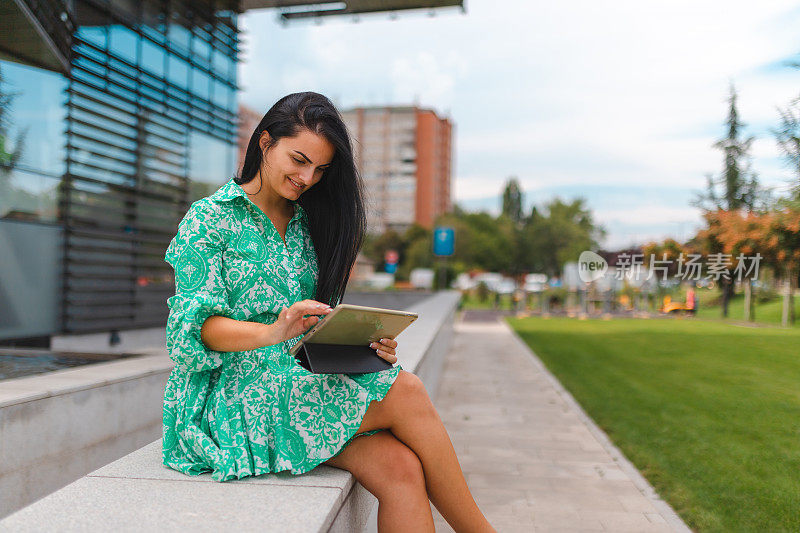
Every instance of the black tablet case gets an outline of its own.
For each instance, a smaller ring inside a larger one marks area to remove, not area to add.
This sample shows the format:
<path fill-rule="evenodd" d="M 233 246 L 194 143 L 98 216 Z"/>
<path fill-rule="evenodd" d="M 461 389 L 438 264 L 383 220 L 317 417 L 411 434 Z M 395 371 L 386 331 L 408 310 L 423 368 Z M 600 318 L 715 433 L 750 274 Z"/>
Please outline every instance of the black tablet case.
<path fill-rule="evenodd" d="M 317 374 L 328 373 L 369 373 L 389 369 L 393 366 L 377 354 L 375 350 L 366 345 L 347 345 L 316 343 L 303 343 L 295 356 L 299 364 L 305 369 Z"/>

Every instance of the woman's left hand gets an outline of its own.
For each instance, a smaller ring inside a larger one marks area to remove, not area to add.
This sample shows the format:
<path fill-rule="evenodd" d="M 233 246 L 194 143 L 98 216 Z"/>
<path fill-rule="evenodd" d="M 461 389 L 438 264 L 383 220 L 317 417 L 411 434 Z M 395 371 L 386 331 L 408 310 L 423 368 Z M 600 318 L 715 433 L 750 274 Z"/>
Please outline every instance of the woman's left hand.
<path fill-rule="evenodd" d="M 372 342 L 369 346 L 374 349 L 376 349 L 377 354 L 391 364 L 394 364 L 398 359 L 395 354 L 397 354 L 395 350 L 398 344 L 396 340 L 387 338 L 383 338 L 378 341 Z"/>

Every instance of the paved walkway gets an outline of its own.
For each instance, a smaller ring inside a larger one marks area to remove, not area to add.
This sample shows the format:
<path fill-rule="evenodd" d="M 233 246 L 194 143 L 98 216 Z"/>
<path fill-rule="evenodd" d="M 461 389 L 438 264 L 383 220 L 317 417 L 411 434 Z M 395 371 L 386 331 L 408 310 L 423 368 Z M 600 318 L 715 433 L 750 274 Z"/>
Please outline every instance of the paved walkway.
<path fill-rule="evenodd" d="M 452 439 L 471 490 L 483 512 L 499 532 L 564 531 L 690 531 L 666 503 L 659 499 L 650 486 L 595 425 L 525 344 L 502 322 L 458 321 L 453 346 L 446 361 L 436 404 Z M 453 531 L 434 509 L 437 532 Z"/>

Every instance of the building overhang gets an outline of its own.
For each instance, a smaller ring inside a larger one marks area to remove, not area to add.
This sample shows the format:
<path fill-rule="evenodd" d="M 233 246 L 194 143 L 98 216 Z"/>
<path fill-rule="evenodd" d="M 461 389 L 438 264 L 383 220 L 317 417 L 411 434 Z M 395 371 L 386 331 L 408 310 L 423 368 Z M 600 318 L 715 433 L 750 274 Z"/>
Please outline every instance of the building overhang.
<path fill-rule="evenodd" d="M 384 12 L 390 12 L 423 9 L 432 9 L 448 7 L 460 7 L 462 12 L 466 12 L 463 0 L 319 0 L 315 2 L 310 2 L 302 0 L 242 0 L 240 8 L 244 11 L 258 9 L 279 9 L 281 19 L 286 20 L 343 15 L 353 15 Z"/>
<path fill-rule="evenodd" d="M 63 40 L 68 39 L 68 31 L 48 31 L 30 9 L 26 3 L 20 0 L 9 1 L 0 2 L 0 58 L 24 63 L 54 71 L 65 73 L 69 72 L 69 61 L 66 54 L 69 45 L 65 42 L 55 42 L 59 38 Z M 62 30 L 65 23 L 49 2 L 45 5 L 51 10 L 47 14 L 51 18 L 50 22 L 55 30 Z"/>

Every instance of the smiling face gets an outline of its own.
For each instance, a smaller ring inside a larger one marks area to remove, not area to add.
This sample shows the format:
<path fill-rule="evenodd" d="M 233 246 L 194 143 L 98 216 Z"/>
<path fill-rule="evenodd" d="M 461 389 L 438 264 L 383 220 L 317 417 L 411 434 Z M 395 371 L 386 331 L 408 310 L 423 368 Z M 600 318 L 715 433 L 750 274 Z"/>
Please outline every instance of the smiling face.
<path fill-rule="evenodd" d="M 322 179 L 324 170 L 329 167 L 333 159 L 335 150 L 332 144 L 325 138 L 306 129 L 302 129 L 295 137 L 283 137 L 273 146 L 267 150 L 270 137 L 265 130 L 260 139 L 260 145 L 264 155 L 261 172 L 265 184 L 270 190 L 271 196 L 284 198 L 293 201 L 298 199 L 300 195 Z"/>

